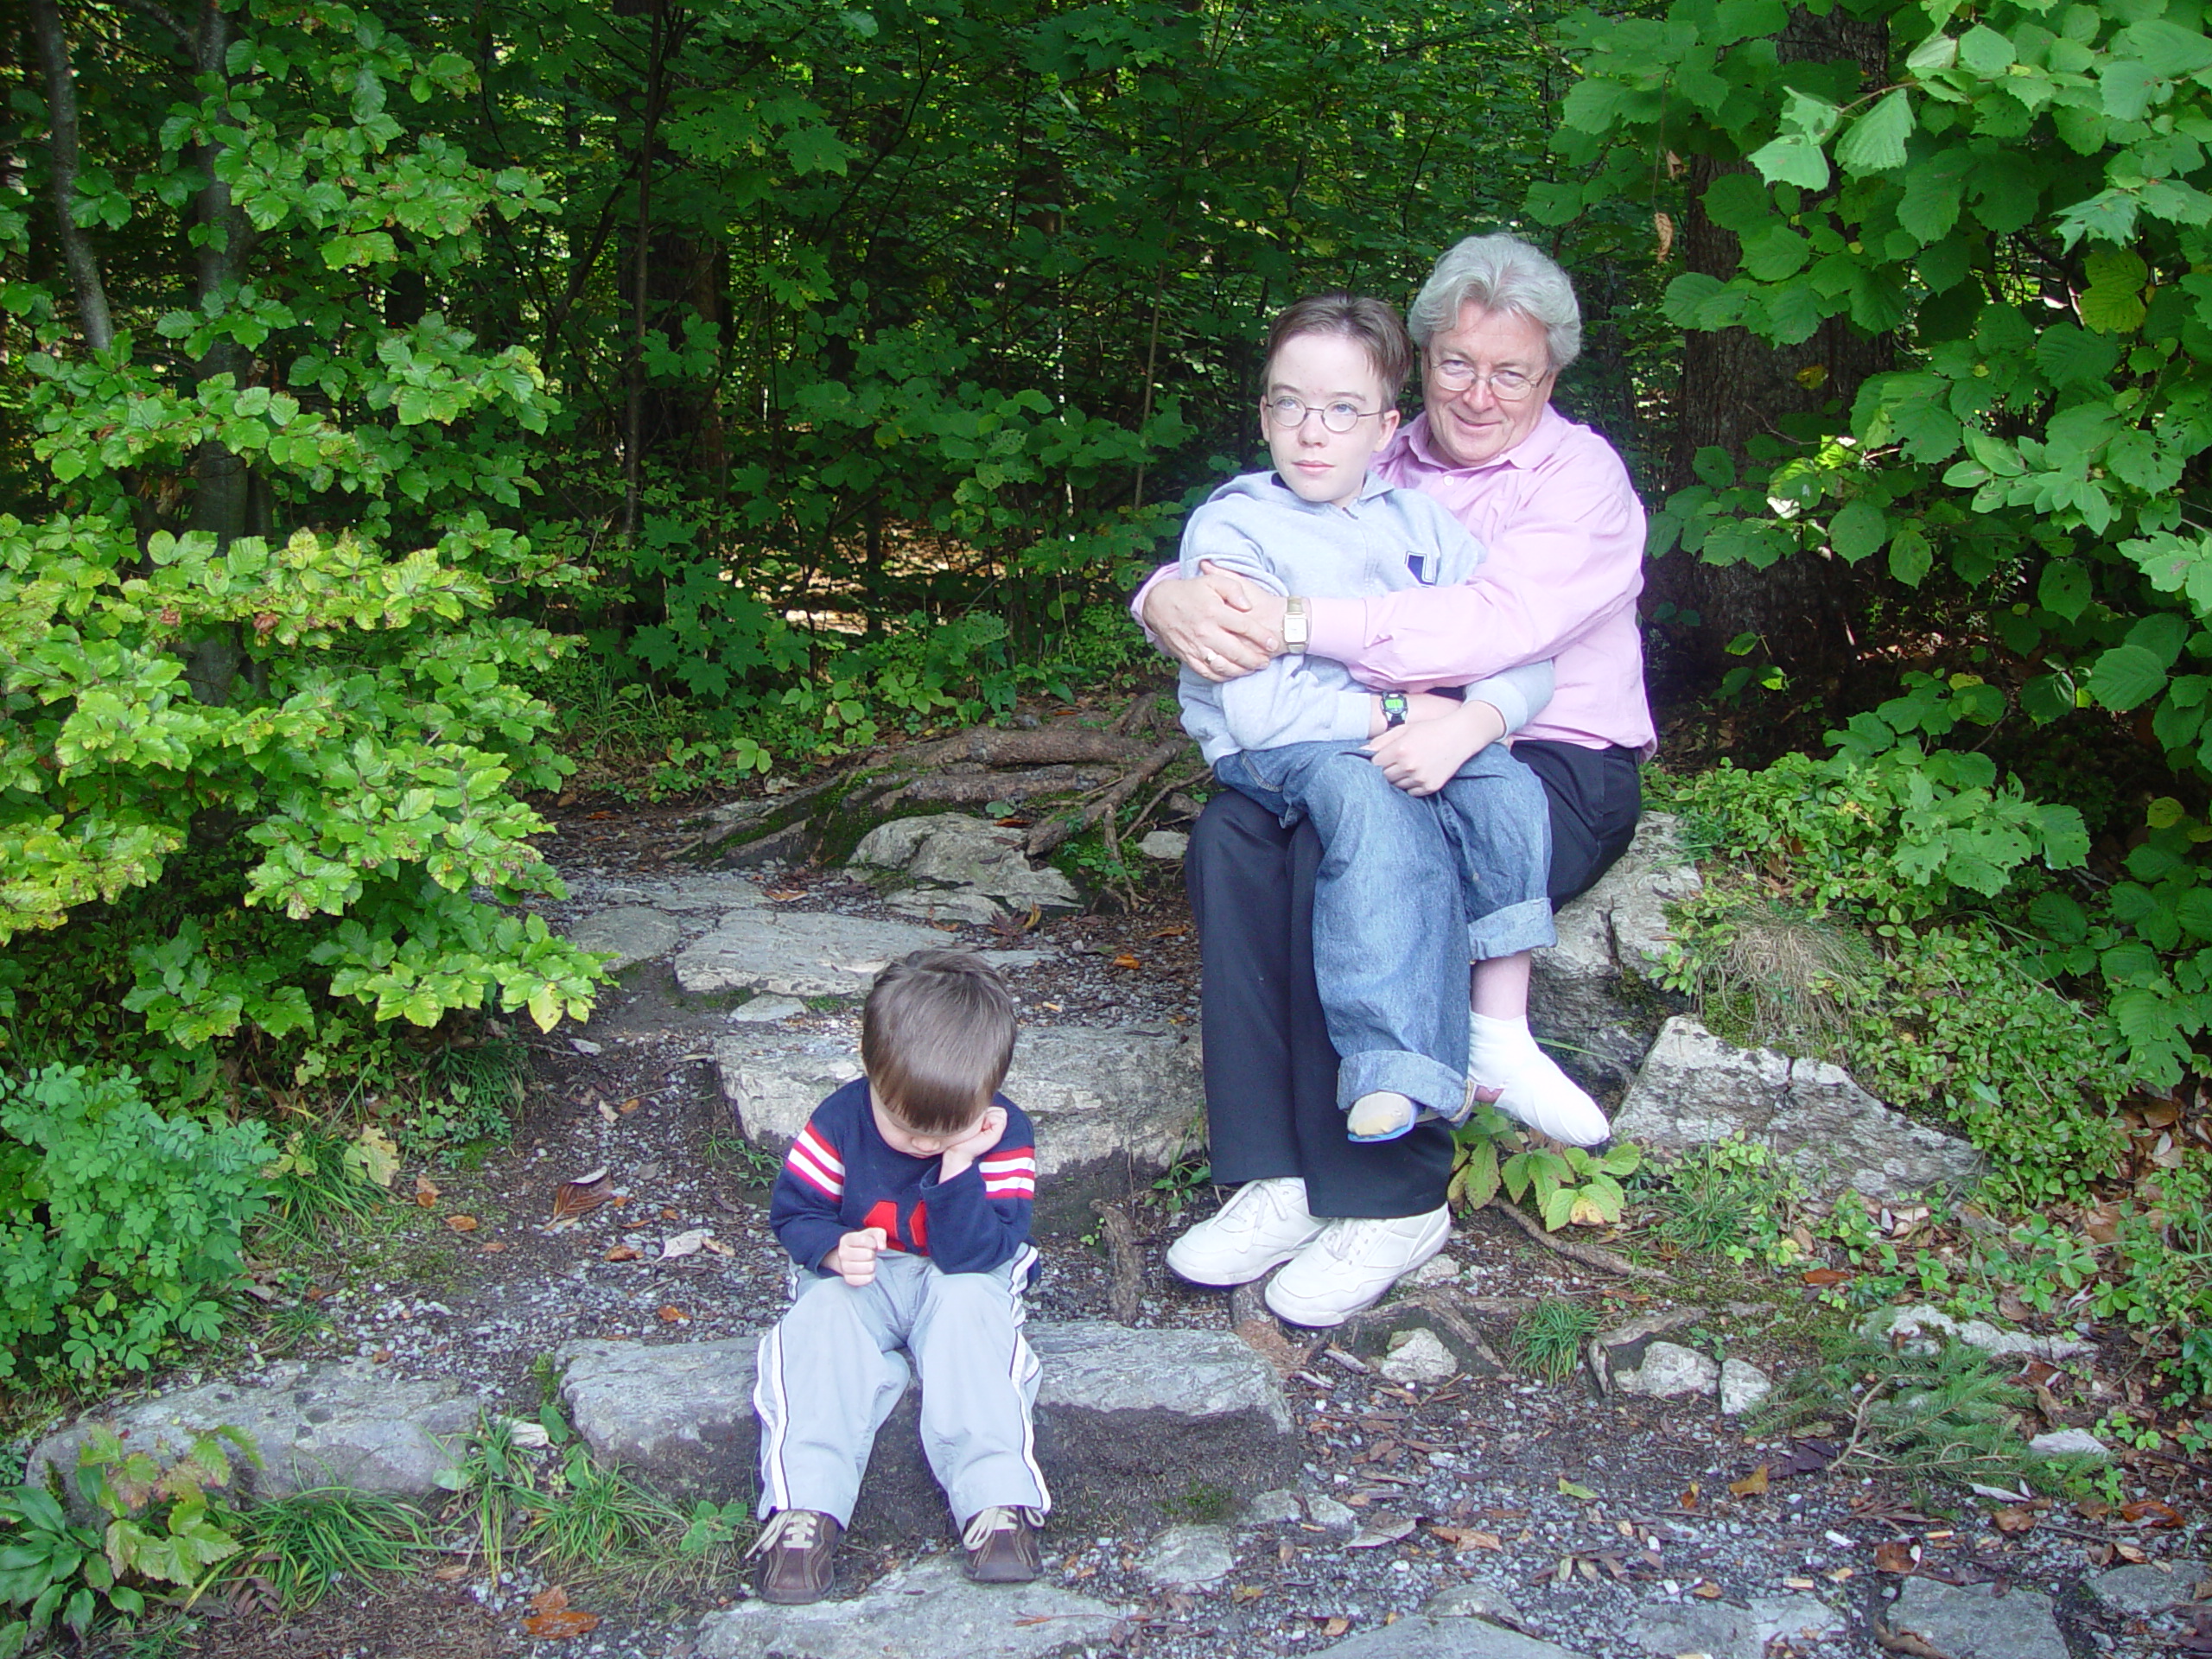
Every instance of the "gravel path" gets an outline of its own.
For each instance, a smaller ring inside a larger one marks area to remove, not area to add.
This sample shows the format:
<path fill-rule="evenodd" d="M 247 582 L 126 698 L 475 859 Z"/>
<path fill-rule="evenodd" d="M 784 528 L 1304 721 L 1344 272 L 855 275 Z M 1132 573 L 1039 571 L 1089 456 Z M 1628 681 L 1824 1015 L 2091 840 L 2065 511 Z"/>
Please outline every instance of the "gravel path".
<path fill-rule="evenodd" d="M 1317 1652 L 1453 1598 L 1591 1659 L 1700 1652 L 1729 1613 L 1782 1605 L 1833 1634 L 1789 1637 L 1768 1651 L 1802 1656 L 1876 1656 L 1875 1622 L 1899 1580 L 1877 1567 L 1878 1546 L 1917 1544 L 1921 1575 L 2050 1594 L 2073 1655 L 2168 1653 L 2177 1629 L 2113 1615 L 2082 1587 L 2113 1529 L 2052 1509 L 2025 1533 L 2000 1534 L 1955 1490 L 1819 1477 L 1734 1484 L 1787 1458 L 1786 1442 L 1753 1438 L 1707 1402 L 1598 1401 L 1582 1377 L 1557 1387 L 1508 1373 L 1401 1389 L 1357 1355 L 1278 1328 L 1297 1353 L 1287 1389 L 1305 1445 L 1306 1512 L 1195 1535 L 1202 1554 L 1229 1550 L 1228 1569 L 1205 1586 L 1166 1583 L 1145 1570 L 1148 1536 L 1047 1536 L 1047 1578 L 1121 1608 L 1120 1652 L 1231 1659 Z M 531 1034 L 533 1086 L 512 1147 L 473 1169 L 427 1168 L 423 1205 L 306 1299 L 327 1325 L 285 1350 L 288 1358 L 362 1353 L 397 1370 L 481 1378 L 512 1411 L 537 1408 L 543 1357 L 576 1337 L 698 1340 L 758 1331 L 784 1306 L 785 1263 L 764 1219 L 774 1160 L 736 1142 L 706 1053 L 728 1013 L 683 997 L 664 963 L 641 965 L 582 1033 Z M 700 1613 L 741 1596 L 741 1584 L 676 1585 L 628 1601 L 607 1588 L 569 1587 L 603 1621 L 589 1635 L 556 1643 L 526 1639 L 518 1620 L 544 1581 L 520 1568 L 501 1581 L 415 1582 L 390 1600 L 340 1596 L 290 1624 L 259 1613 L 212 1621 L 185 1648 L 231 1658 L 502 1654 L 681 1656 L 693 1652 Z M 1014 979 L 1026 1008 L 1055 1024 L 1195 1019 L 1196 950 L 1176 882 L 1158 880 L 1140 912 L 1049 922 L 1035 938 L 1058 954 Z M 1675 1304 L 1545 1251 L 1494 1215 L 1461 1220 L 1446 1255 L 1461 1288 L 1502 1308 L 1547 1295 L 1577 1299 L 1614 1325 Z M 687 836 L 683 811 L 571 817 L 553 849 L 575 893 L 550 918 L 609 899 Z M 1138 1325 L 1229 1328 L 1230 1298 L 1180 1285 L 1160 1264 L 1163 1244 L 1216 1200 L 1205 1189 L 1132 1194 L 1143 1271 Z M 1700 1285 L 1732 1351 L 1782 1372 L 1804 1362 L 1796 1291 L 1754 1285 L 1769 1311 L 1748 1320 L 1721 1306 L 1746 1286 L 1732 1277 Z M 1040 1238 L 1047 1266 L 1032 1305 L 1044 1319 L 1107 1319 L 1110 1270 L 1096 1237 Z M 882 915 L 868 893 L 833 872 L 760 872 L 778 903 Z M 554 1187 L 604 1165 L 615 1198 L 557 1232 L 547 1230 Z M 2202 1514 L 2183 1527 L 2125 1533 L 2153 1558 L 2205 1551 Z M 840 1592 L 861 1589 L 904 1557 L 850 1550 Z M 799 1022 L 825 1037 L 853 1037 L 855 1014 L 833 1006 Z M 714 1241 L 696 1255 L 656 1262 L 664 1239 L 700 1228 Z M 1505 1352 L 1510 1316 L 1478 1320 L 1491 1347 Z"/>

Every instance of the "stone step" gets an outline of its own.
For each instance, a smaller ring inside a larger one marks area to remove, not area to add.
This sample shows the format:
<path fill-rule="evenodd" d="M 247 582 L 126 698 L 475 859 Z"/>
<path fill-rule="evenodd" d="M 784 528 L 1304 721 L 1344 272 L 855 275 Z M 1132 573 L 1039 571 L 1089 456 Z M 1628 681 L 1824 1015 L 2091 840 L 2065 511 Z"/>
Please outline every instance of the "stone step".
<path fill-rule="evenodd" d="M 258 1452 L 259 1467 L 236 1458 L 230 1492 L 266 1499 L 283 1497 L 303 1489 L 334 1485 L 419 1501 L 444 1488 L 478 1422 L 482 1401 L 476 1389 L 454 1378 L 402 1378 L 364 1358 L 314 1364 L 279 1363 L 256 1378 L 206 1383 L 99 1411 L 42 1440 L 31 1453 L 26 1478 L 42 1485 L 49 1468 L 61 1471 L 66 1489 L 95 1421 L 115 1429 L 130 1447 L 165 1463 L 188 1452 L 197 1435 L 226 1427 L 242 1431 Z"/>
<path fill-rule="evenodd" d="M 1085 1231 L 1095 1224 L 1092 1198 L 1122 1197 L 1205 1141 L 1199 1043 L 1190 1027 L 1064 1028 L 1024 1027 L 1003 1090 L 1036 1124 L 1039 1166 L 1037 1226 L 1046 1231 Z M 715 1053 L 723 1090 L 744 1137 L 780 1156 L 823 1097 L 862 1073 L 856 1043 L 763 1030 L 718 1039 Z"/>
<path fill-rule="evenodd" d="M 1036 1410 L 1036 1448 L 1054 1499 L 1054 1524 L 1079 1531 L 1147 1528 L 1166 1519 L 1225 1513 L 1255 1493 L 1289 1483 L 1298 1462 L 1288 1406 L 1273 1371 L 1249 1347 L 1229 1333 L 1032 1322 L 1026 1332 L 1043 1365 Z M 658 1344 L 594 1339 L 573 1342 L 560 1351 L 562 1404 L 593 1453 L 618 1462 L 658 1489 L 685 1501 L 752 1499 L 757 1495 L 758 1424 L 752 1404 L 758 1336 L 710 1342 Z M 911 1387 L 878 1436 L 853 1523 L 855 1535 L 871 1541 L 946 1537 L 950 1525 L 942 1495 L 923 1458 L 918 1436 L 918 1388 Z"/>

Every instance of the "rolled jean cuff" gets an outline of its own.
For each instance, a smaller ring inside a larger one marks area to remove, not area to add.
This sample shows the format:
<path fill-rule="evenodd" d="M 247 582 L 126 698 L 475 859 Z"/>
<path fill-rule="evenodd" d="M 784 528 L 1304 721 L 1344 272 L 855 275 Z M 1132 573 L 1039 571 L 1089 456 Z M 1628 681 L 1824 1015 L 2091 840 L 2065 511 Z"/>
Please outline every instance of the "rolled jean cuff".
<path fill-rule="evenodd" d="M 1470 959 L 1478 962 L 1505 957 L 1558 943 L 1553 911 L 1547 899 L 1539 897 L 1507 906 L 1467 925 Z"/>
<path fill-rule="evenodd" d="M 1407 1051 L 1376 1050 L 1341 1057 L 1338 1081 L 1338 1109 L 1347 1113 L 1359 1098 L 1376 1091 L 1400 1093 L 1450 1119 L 1464 1116 L 1467 1086 L 1464 1074 L 1421 1054 Z"/>

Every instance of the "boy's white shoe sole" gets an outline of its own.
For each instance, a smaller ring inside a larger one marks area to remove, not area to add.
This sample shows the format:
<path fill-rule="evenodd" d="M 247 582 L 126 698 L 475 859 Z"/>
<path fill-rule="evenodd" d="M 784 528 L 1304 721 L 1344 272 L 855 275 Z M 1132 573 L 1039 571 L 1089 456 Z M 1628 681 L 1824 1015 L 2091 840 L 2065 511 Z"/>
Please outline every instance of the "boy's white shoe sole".
<path fill-rule="evenodd" d="M 1342 1219 L 1326 1224 L 1326 1230 L 1268 1282 L 1263 1296 L 1269 1308 L 1287 1322 L 1307 1327 L 1332 1327 L 1380 1299 L 1400 1278 L 1438 1254 L 1451 1234 L 1450 1209 L 1446 1206 L 1409 1217 Z"/>
<path fill-rule="evenodd" d="M 1165 1256 L 1168 1268 L 1187 1281 L 1211 1287 L 1230 1287 L 1250 1282 L 1295 1255 L 1331 1224 L 1307 1210 L 1303 1180 L 1294 1178 L 1275 1178 L 1245 1183 L 1214 1217 L 1191 1228 L 1170 1246 Z"/>

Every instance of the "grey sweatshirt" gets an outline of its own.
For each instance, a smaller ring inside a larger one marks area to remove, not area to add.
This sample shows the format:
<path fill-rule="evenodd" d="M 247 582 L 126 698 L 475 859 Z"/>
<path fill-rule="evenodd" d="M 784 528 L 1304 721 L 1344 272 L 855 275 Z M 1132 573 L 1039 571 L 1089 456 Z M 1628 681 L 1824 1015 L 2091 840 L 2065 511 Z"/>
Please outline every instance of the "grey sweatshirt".
<path fill-rule="evenodd" d="M 1420 492 L 1390 486 L 1370 473 L 1359 496 L 1344 507 L 1305 502 L 1271 470 L 1233 478 L 1192 512 L 1181 539 L 1179 575 L 1197 576 L 1202 561 L 1234 572 L 1276 594 L 1336 598 L 1371 598 L 1418 586 L 1443 587 L 1466 582 L 1484 556 L 1483 548 L 1446 509 Z M 1288 653 L 1252 674 L 1217 684 L 1185 668 L 1178 683 L 1184 726 L 1210 764 L 1230 753 L 1306 741 L 1363 741 L 1369 735 L 1371 692 L 1337 661 Z M 1466 687 L 1465 696 L 1497 707 L 1510 733 L 1519 729 L 1549 702 L 1553 686 L 1552 664 L 1545 661 L 1517 667 Z"/>

